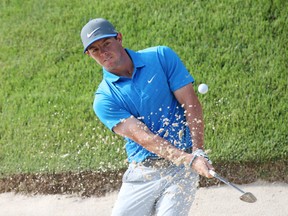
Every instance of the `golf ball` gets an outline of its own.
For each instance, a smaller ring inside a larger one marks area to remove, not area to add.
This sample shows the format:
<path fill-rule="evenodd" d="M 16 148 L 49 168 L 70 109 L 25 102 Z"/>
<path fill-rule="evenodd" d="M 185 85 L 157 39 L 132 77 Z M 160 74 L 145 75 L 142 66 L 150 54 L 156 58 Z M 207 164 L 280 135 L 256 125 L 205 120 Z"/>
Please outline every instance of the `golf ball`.
<path fill-rule="evenodd" d="M 208 92 L 208 86 L 205 84 L 200 84 L 198 87 L 198 89 L 199 93 L 204 94 Z"/>

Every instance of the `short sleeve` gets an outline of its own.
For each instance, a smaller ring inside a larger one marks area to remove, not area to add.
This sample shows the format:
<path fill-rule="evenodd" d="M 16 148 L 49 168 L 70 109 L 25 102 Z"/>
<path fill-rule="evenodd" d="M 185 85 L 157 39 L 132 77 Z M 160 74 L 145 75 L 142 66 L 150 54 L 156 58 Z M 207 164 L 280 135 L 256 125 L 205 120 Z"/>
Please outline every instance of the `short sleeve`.
<path fill-rule="evenodd" d="M 159 49 L 158 54 L 159 52 L 159 57 L 162 67 L 165 71 L 170 88 L 173 92 L 188 84 L 194 82 L 194 79 L 185 66 L 179 57 L 171 48 L 164 46 L 160 46 Z"/>
<path fill-rule="evenodd" d="M 93 109 L 96 115 L 100 120 L 103 124 L 111 130 L 112 130 L 114 129 L 112 128 L 125 119 L 129 118 L 131 115 L 128 111 L 124 109 L 119 105 L 118 106 L 117 101 L 113 100 L 112 96 L 107 95 L 103 94 L 97 94 L 96 92 L 93 104 Z"/>

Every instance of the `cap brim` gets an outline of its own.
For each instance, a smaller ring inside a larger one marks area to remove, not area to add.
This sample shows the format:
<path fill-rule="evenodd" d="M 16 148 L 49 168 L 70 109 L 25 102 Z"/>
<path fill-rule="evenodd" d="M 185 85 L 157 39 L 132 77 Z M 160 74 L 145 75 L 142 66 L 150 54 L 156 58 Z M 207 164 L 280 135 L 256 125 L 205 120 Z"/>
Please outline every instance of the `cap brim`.
<path fill-rule="evenodd" d="M 85 53 L 90 45 L 99 40 L 102 39 L 110 37 L 114 37 L 117 36 L 118 33 L 114 33 L 116 34 L 109 34 L 105 35 L 95 38 L 94 39 L 90 41 L 91 42 L 87 44 L 85 48 L 83 53 Z"/>

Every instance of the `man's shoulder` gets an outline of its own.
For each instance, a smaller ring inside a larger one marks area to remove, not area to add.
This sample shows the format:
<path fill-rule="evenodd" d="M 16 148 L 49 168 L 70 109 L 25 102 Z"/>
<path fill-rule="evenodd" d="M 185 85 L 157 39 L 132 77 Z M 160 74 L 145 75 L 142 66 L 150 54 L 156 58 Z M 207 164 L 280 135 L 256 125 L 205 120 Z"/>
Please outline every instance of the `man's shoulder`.
<path fill-rule="evenodd" d="M 105 79 L 102 79 L 102 80 L 98 86 L 96 90 L 95 94 L 101 94 L 99 93 L 104 94 L 109 94 L 110 90 L 109 86 Z"/>

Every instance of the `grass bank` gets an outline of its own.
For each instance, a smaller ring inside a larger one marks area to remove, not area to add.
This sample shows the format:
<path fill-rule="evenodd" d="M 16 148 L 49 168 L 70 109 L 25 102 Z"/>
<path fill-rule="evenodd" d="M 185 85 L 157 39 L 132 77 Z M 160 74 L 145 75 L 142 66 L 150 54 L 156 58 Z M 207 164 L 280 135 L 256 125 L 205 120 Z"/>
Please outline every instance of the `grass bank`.
<path fill-rule="evenodd" d="M 82 53 L 82 47 L 79 34 L 82 27 L 90 18 L 101 17 L 109 19 L 124 36 L 124 46 L 135 50 L 158 45 L 168 45 L 178 53 L 196 80 L 195 88 L 202 82 L 209 84 L 209 92 L 205 95 L 199 95 L 204 110 L 206 126 L 205 132 L 207 148 L 211 149 L 211 158 L 216 162 L 223 163 L 232 161 L 266 163 L 272 161 L 288 160 L 288 134 L 287 129 L 288 112 L 287 40 L 288 2 L 284 0 L 232 0 L 201 1 L 181 0 L 159 0 L 155 1 L 115 0 L 97 2 L 89 0 L 79 1 L 49 0 L 3 0 L 0 4 L 0 44 L 0 175 L 31 172 L 33 173 L 115 169 L 125 166 L 125 155 L 122 139 L 106 130 L 94 115 L 92 108 L 93 94 L 102 77 L 100 68 L 90 59 Z"/>

